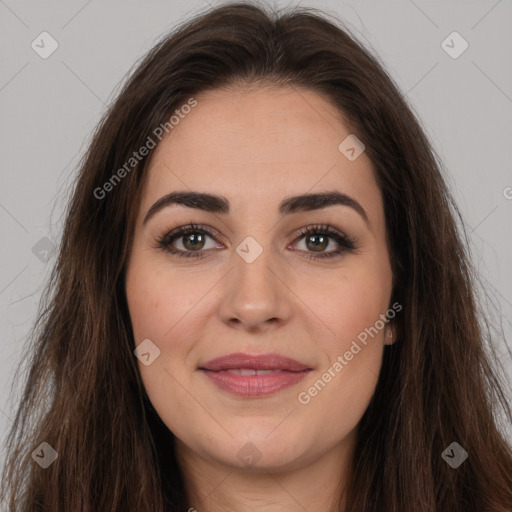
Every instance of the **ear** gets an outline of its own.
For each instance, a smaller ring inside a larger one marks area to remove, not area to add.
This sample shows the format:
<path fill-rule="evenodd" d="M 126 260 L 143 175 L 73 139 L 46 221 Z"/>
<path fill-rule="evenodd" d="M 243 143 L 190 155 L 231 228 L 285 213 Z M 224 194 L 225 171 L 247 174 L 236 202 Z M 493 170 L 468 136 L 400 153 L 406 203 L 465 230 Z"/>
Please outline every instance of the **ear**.
<path fill-rule="evenodd" d="M 396 330 L 395 326 L 393 322 L 391 322 L 386 326 L 385 331 L 385 339 L 384 341 L 385 345 L 391 345 L 396 341 L 397 337 Z"/>

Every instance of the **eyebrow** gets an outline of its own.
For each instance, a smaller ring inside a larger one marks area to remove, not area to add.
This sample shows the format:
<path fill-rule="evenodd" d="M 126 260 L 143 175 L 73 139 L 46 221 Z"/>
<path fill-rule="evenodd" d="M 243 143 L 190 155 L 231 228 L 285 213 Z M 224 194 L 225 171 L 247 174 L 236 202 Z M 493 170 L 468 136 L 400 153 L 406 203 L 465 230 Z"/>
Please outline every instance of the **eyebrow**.
<path fill-rule="evenodd" d="M 282 215 L 291 214 L 306 211 L 316 210 L 335 205 L 340 205 L 349 207 L 356 211 L 364 220 L 367 225 L 370 226 L 369 220 L 366 212 L 359 202 L 346 194 L 336 191 L 330 191 L 322 193 L 308 193 L 287 198 L 280 203 L 278 212 Z M 191 208 L 203 210 L 208 212 L 226 214 L 230 213 L 230 203 L 225 197 L 211 194 L 192 191 L 174 191 L 162 197 L 153 204 L 148 211 L 142 223 L 145 224 L 158 212 L 164 208 L 174 204 L 182 205 Z"/>

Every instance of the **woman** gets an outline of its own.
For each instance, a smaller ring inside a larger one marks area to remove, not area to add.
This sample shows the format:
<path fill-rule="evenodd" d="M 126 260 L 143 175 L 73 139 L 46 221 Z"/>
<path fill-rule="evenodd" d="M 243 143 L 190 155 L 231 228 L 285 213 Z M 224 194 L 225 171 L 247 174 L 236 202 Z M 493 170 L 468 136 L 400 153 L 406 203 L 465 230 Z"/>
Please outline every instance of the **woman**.
<path fill-rule="evenodd" d="M 60 252 L 34 333 L 34 344 L 24 396 L 9 438 L 9 456 L 3 479 L 3 496 L 13 510 L 83 511 L 238 510 L 509 512 L 512 508 L 512 453 L 497 418 L 512 422 L 504 390 L 485 348 L 486 338 L 473 292 L 473 273 L 455 220 L 458 214 L 444 183 L 432 149 L 401 94 L 377 61 L 346 32 L 313 10 L 298 9 L 279 18 L 254 5 L 234 3 L 196 17 L 157 45 L 137 68 L 99 126 L 81 168 L 68 212 Z"/>

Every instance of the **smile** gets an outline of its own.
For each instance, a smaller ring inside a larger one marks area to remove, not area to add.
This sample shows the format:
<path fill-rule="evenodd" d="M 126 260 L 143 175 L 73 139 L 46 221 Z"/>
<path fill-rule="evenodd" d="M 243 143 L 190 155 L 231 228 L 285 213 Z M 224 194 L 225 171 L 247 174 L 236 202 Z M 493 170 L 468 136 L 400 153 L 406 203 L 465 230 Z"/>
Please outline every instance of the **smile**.
<path fill-rule="evenodd" d="M 215 384 L 217 388 L 237 396 L 248 397 L 260 397 L 269 395 L 300 382 L 312 369 L 295 360 L 275 354 L 253 356 L 241 353 L 237 353 L 217 358 L 200 366 L 199 370 L 207 376 L 211 383 Z"/>

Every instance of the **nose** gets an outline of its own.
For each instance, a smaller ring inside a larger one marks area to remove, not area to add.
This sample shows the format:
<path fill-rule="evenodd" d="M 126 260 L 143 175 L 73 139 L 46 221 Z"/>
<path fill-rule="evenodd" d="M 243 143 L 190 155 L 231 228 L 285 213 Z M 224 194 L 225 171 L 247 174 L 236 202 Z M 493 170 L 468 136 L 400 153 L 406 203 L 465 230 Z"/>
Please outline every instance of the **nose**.
<path fill-rule="evenodd" d="M 284 265 L 278 265 L 278 259 L 269 249 L 262 252 L 254 261 L 246 260 L 237 253 L 233 253 L 233 268 L 227 275 L 219 306 L 219 315 L 222 321 L 230 327 L 246 330 L 252 333 L 263 332 L 280 327 L 288 322 L 291 316 L 293 295 L 287 283 L 286 269 Z"/>

